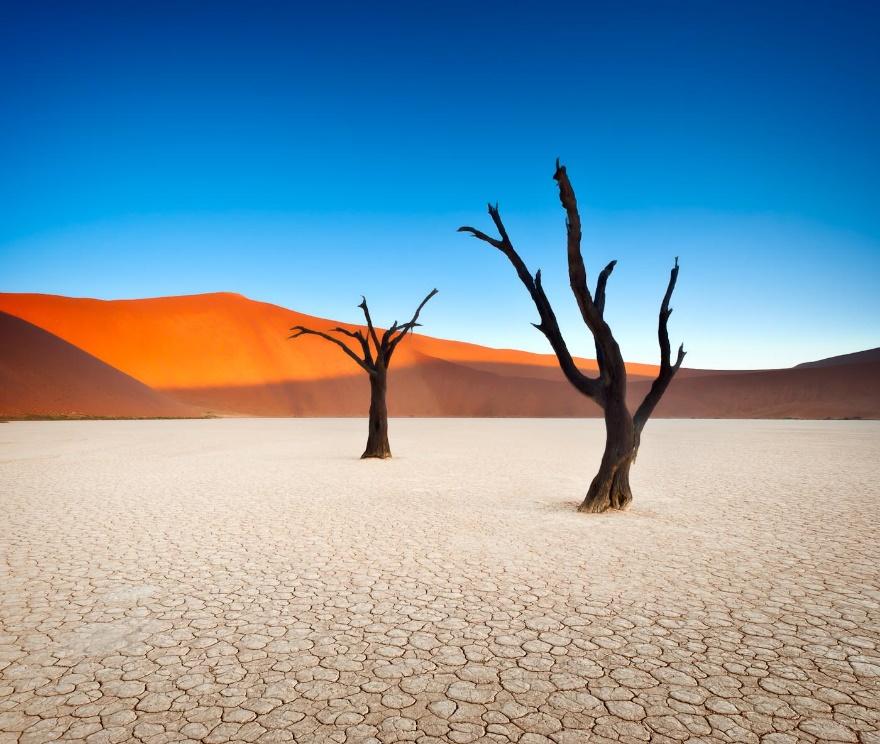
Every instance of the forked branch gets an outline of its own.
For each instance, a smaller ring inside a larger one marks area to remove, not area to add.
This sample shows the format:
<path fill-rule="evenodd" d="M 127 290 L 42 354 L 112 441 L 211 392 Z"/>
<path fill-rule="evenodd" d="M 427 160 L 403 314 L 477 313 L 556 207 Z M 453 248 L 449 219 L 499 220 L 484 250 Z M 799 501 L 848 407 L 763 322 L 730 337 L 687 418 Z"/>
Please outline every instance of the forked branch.
<path fill-rule="evenodd" d="M 288 338 L 293 339 L 305 335 L 314 335 L 335 344 L 372 376 L 378 371 L 387 369 L 388 364 L 395 349 L 407 333 L 420 325 L 417 321 L 422 310 L 428 301 L 439 292 L 434 288 L 422 301 L 417 308 L 411 320 L 401 325 L 396 321 L 383 334 L 381 340 L 373 324 L 365 296 L 358 306 L 362 309 L 367 322 L 366 334 L 360 330 L 351 330 L 341 327 L 330 328 L 330 333 L 337 333 L 356 340 L 362 349 L 363 358 L 358 357 L 353 350 L 339 339 L 323 332 L 300 325 L 290 328 L 294 333 Z M 370 342 L 372 338 L 375 350 L 371 349 Z"/>
<path fill-rule="evenodd" d="M 382 341 L 382 346 L 386 359 L 386 361 L 390 359 L 397 346 L 407 333 L 409 333 L 412 329 L 421 325 L 417 321 L 421 311 L 430 299 L 438 293 L 438 289 L 433 288 L 417 307 L 410 321 L 402 325 L 398 325 L 397 321 L 384 333 Z"/>
<path fill-rule="evenodd" d="M 566 167 L 557 160 L 554 176 L 558 186 L 560 201 L 566 213 L 567 253 L 570 283 L 571 288 L 584 321 L 594 337 L 602 378 L 607 382 L 610 378 L 606 372 L 606 368 L 614 367 L 616 377 L 623 380 L 623 360 L 617 343 L 610 328 L 604 320 L 605 289 L 607 281 L 617 261 L 610 262 L 601 273 L 597 282 L 597 296 L 595 300 L 591 296 L 588 286 L 586 269 L 581 249 L 582 230 L 576 195 L 568 177 Z"/>

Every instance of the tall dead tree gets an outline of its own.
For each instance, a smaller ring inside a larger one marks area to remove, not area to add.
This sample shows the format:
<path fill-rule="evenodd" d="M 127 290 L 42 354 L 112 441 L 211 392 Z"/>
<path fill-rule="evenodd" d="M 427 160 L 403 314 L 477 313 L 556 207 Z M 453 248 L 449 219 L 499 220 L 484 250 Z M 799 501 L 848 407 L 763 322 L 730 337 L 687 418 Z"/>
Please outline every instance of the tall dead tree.
<path fill-rule="evenodd" d="M 360 330 L 353 331 L 340 327 L 333 328 L 329 332 L 341 334 L 358 342 L 362 357 L 341 340 L 324 332 L 298 325 L 289 329 L 294 332 L 288 339 L 297 338 L 304 335 L 313 335 L 335 344 L 369 375 L 371 390 L 367 444 L 361 458 L 391 458 L 391 452 L 388 439 L 388 416 L 386 400 L 387 386 L 387 371 L 397 346 L 412 329 L 421 325 L 417 321 L 423 307 L 439 290 L 433 289 L 418 306 L 411 320 L 403 325 L 396 321 L 380 336 L 373 324 L 365 297 L 359 305 L 363 312 L 367 323 L 367 334 Z"/>
<path fill-rule="evenodd" d="M 594 296 L 589 291 L 585 266 L 581 251 L 581 223 L 575 195 L 564 167 L 557 160 L 554 178 L 558 185 L 560 200 L 566 214 L 568 270 L 571 287 L 584 322 L 594 337 L 598 367 L 598 377 L 587 376 L 576 366 L 559 328 L 555 314 L 542 286 L 540 269 L 533 276 L 513 246 L 500 216 L 497 205 L 489 205 L 488 212 L 499 234 L 496 238 L 468 225 L 458 228 L 500 250 L 512 264 L 538 310 L 540 322 L 534 326 L 546 336 L 567 379 L 579 392 L 595 401 L 603 409 L 606 428 L 606 444 L 600 467 L 579 510 L 594 513 L 626 508 L 632 499 L 629 477 L 630 468 L 637 456 L 642 430 L 681 364 L 685 356 L 683 344 L 679 347 L 676 360 L 672 364 L 667 322 L 672 310 L 669 305 L 679 272 L 677 257 L 660 307 L 658 330 L 661 359 L 659 374 L 634 414 L 630 413 L 626 401 L 627 372 L 619 346 L 604 316 L 607 282 L 616 264 L 613 260 L 599 273 Z"/>

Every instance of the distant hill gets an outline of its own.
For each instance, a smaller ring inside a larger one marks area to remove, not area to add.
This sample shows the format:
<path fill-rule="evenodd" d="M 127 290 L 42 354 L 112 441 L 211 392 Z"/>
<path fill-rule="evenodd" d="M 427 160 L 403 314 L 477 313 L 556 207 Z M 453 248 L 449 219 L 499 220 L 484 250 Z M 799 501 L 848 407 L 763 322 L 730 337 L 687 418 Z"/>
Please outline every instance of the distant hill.
<path fill-rule="evenodd" d="M 826 367 L 856 364 L 871 363 L 876 363 L 880 362 L 880 348 L 866 350 L 799 364 L 796 368 L 803 368 Z"/>
<path fill-rule="evenodd" d="M 228 292 L 137 300 L 106 301 L 35 294 L 0 294 L 0 310 L 11 316 L 1 328 L 0 365 L 5 380 L 16 380 L 0 398 L 0 416 L 47 415 L 50 409 L 90 415 L 149 416 L 205 414 L 275 416 L 320 416 L 365 415 L 368 403 L 367 377 L 344 355 L 321 340 L 308 337 L 287 341 L 287 329 L 293 325 L 358 327 L 313 317 Z M 389 409 L 395 416 L 599 416 L 597 405 L 577 394 L 562 376 L 553 357 L 414 335 L 399 347 L 389 379 Z M 656 412 L 660 417 L 880 418 L 880 349 L 781 370 L 745 371 L 681 370 Z M 634 401 L 644 396 L 657 369 L 654 365 L 630 364 L 630 396 Z M 585 371 L 597 370 L 595 360 L 577 360 Z"/>

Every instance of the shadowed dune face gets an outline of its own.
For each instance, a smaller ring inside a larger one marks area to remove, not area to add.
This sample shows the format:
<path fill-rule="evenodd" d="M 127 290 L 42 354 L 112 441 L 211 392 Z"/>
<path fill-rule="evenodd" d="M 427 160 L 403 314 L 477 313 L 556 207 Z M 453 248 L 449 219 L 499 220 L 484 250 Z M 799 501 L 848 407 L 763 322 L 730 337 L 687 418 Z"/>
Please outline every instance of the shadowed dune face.
<path fill-rule="evenodd" d="M 856 364 L 830 365 L 826 367 L 797 367 L 789 369 L 720 373 L 685 376 L 673 381 L 655 412 L 655 416 L 691 418 L 796 418 L 814 419 L 835 418 L 880 418 L 880 361 Z M 647 392 L 649 382 L 637 382 L 630 385 L 630 399 Z"/>
<path fill-rule="evenodd" d="M 287 328 L 298 323 L 326 330 L 340 324 L 228 293 L 136 300 L 106 301 L 31 294 L 0 294 L 0 311 L 5 311 L 3 373 L 8 380 L 0 407 L 1 415 L 179 416 L 206 413 L 266 416 L 365 416 L 369 401 L 369 384 L 363 372 L 337 349 L 314 337 L 287 341 Z M 602 415 L 597 405 L 577 393 L 562 376 L 554 357 L 413 335 L 401 345 L 389 374 L 389 409 L 392 416 L 451 416 L 592 417 Z M 786 369 L 731 372 L 681 369 L 654 414 L 661 417 L 728 418 L 880 418 L 880 351 L 874 350 Z M 656 366 L 630 363 L 629 402 L 634 409 L 647 392 L 657 370 Z M 579 359 L 581 368 L 595 371 L 595 360 Z"/>
<path fill-rule="evenodd" d="M 838 367 L 833 373 L 820 369 L 773 370 L 738 374 L 714 374 L 687 376 L 674 380 L 654 416 L 665 418 L 880 418 L 880 364 Z M 596 404 L 575 392 L 566 380 L 518 377 L 512 374 L 495 374 L 437 360 L 389 372 L 389 411 L 392 416 L 533 417 L 599 417 L 603 413 Z M 369 384 L 363 376 L 245 387 L 188 389 L 168 391 L 179 399 L 215 412 L 237 412 L 260 416 L 365 416 L 369 400 Z M 630 381 L 628 400 L 633 410 L 650 388 L 651 381 L 644 378 Z"/>
<path fill-rule="evenodd" d="M 389 371 L 388 405 L 390 416 L 535 417 L 599 416 L 602 412 L 593 402 L 580 395 L 562 378 L 556 380 L 499 375 L 436 359 L 427 359 L 422 363 Z M 261 416 L 366 416 L 369 405 L 369 382 L 364 374 L 319 380 L 297 381 L 266 385 L 223 388 L 180 389 L 167 392 L 193 405 L 217 412 L 239 412 Z"/>
<path fill-rule="evenodd" d="M 6 416 L 37 416 L 186 417 L 201 415 L 199 411 L 168 396 L 163 395 L 56 336 L 19 318 L 0 311 L 0 336 L 3 340 L 0 350 L 0 413 Z"/>

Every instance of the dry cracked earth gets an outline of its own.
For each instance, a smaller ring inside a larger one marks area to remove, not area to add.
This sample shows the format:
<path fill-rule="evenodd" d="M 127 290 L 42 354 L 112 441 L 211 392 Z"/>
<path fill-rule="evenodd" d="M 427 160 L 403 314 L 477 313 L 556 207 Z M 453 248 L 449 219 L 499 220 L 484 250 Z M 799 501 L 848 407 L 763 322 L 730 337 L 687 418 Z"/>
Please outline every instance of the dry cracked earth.
<path fill-rule="evenodd" d="M 392 420 L 393 461 L 359 461 L 366 422 L 346 420 L 216 420 L 194 421 L 10 423 L 0 429 L 0 742 L 339 742 L 568 744 L 574 742 L 880 742 L 880 496 L 880 423 L 651 421 L 633 477 L 636 503 L 628 513 L 588 517 L 574 511 L 600 457 L 602 422 L 567 420 Z"/>

